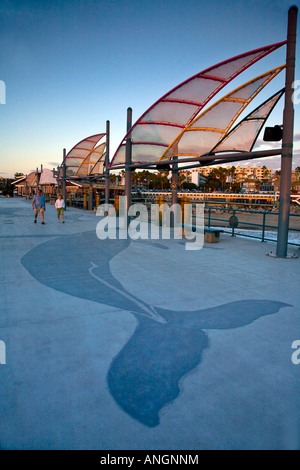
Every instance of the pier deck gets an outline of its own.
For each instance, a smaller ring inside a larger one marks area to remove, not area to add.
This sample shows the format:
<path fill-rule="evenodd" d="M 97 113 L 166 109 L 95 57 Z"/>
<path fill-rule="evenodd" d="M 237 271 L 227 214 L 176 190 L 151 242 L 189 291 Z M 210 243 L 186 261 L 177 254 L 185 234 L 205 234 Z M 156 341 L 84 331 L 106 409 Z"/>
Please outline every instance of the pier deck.
<path fill-rule="evenodd" d="M 300 259 L 283 260 L 265 256 L 275 245 L 223 235 L 220 244 L 207 244 L 199 251 L 186 251 L 184 240 L 99 240 L 96 236 L 96 226 L 100 219 L 93 213 L 73 208 L 66 212 L 65 224 L 58 224 L 54 206 L 47 206 L 45 225 L 34 224 L 30 201 L 0 198 L 0 339 L 6 348 L 0 366 L 0 449 L 121 449 L 190 450 L 213 449 L 300 449 L 300 364 L 293 363 L 297 357 L 291 345 L 300 338 Z M 299 249 L 290 249 L 299 255 Z"/>

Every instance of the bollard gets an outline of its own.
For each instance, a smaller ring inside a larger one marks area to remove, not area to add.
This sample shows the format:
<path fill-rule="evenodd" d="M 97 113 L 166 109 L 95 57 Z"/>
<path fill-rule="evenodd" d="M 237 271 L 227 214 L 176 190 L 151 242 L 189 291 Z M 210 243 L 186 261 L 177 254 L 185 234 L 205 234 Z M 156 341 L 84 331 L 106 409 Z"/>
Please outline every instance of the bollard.
<path fill-rule="evenodd" d="M 162 226 L 163 224 L 163 210 L 164 209 L 160 210 L 160 206 L 164 204 L 164 197 L 162 196 L 158 196 L 160 197 L 156 197 L 156 204 L 158 205 L 159 217 L 159 226 Z"/>
<path fill-rule="evenodd" d="M 114 206 L 117 218 L 119 215 L 119 195 L 115 195 L 114 202 Z"/>
<path fill-rule="evenodd" d="M 83 209 L 86 210 L 87 210 L 87 195 L 85 192 L 83 195 Z"/>
<path fill-rule="evenodd" d="M 178 199 L 178 203 L 180 204 L 181 208 L 181 219 L 183 224 L 189 223 L 189 219 L 185 220 L 186 215 L 189 215 L 185 213 L 185 204 L 189 203 L 189 198 L 185 197 L 182 197 Z M 186 230 L 183 226 L 182 228 L 182 236 L 184 236 L 186 232 Z"/>

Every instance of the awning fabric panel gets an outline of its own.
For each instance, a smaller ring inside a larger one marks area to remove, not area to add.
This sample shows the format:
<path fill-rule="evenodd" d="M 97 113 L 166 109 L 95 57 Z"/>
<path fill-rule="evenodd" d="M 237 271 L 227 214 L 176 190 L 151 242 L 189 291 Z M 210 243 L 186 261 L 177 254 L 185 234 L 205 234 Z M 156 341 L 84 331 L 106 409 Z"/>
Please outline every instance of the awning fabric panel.
<path fill-rule="evenodd" d="M 103 157 L 106 145 L 106 142 L 103 142 L 103 143 L 93 149 L 86 157 L 82 162 L 79 167 L 76 173 L 76 176 L 86 176 L 91 174 L 95 166 Z"/>
<path fill-rule="evenodd" d="M 252 151 L 258 136 L 262 128 L 270 114 L 284 93 L 284 89 L 282 89 L 255 109 L 225 136 L 219 144 L 212 149 L 213 153 L 222 152 L 229 152 L 236 151 L 240 152 L 245 151 Z"/>
<path fill-rule="evenodd" d="M 105 133 L 100 133 L 102 134 L 97 134 L 86 138 L 81 141 L 72 148 L 67 154 L 63 163 L 66 165 L 66 172 L 67 176 L 71 176 L 75 175 L 80 165 L 90 152 L 95 146 L 105 135 Z M 62 165 L 59 172 L 60 178 L 62 175 Z"/>
<path fill-rule="evenodd" d="M 98 161 L 94 167 L 91 170 L 89 174 L 92 175 L 101 174 L 101 176 L 104 172 L 104 159 L 102 156 L 102 160 Z"/>
<path fill-rule="evenodd" d="M 186 128 L 181 133 L 170 146 L 161 159 L 170 158 L 174 156 L 201 156 L 210 153 L 215 146 L 220 142 L 229 131 L 233 124 L 236 120 L 249 104 L 268 83 L 280 73 L 286 66 L 281 66 L 266 73 L 250 81 L 228 94 L 201 114 Z"/>
<path fill-rule="evenodd" d="M 176 126 L 169 126 L 161 124 L 152 125 L 150 124 L 146 126 L 144 125 L 137 125 L 134 129 L 132 135 L 133 138 L 136 143 L 145 143 L 145 144 L 153 142 L 157 144 L 165 144 L 166 147 L 168 147 L 170 141 L 172 141 L 176 138 L 182 127 L 180 128 Z"/>
<path fill-rule="evenodd" d="M 144 117 L 143 122 L 149 123 L 149 124 L 157 122 L 175 124 L 185 127 L 187 121 L 189 120 L 190 116 L 196 113 L 198 109 L 198 105 L 187 103 L 181 103 L 181 106 L 174 106 L 174 102 L 167 101 L 163 101 L 156 106 L 147 113 Z"/>
<path fill-rule="evenodd" d="M 132 161 L 136 162 L 136 163 L 148 161 L 146 162 L 150 163 L 157 163 L 159 159 L 160 156 L 166 147 L 164 146 L 152 144 L 147 144 L 149 145 L 144 144 L 146 145 L 135 145 L 132 150 Z"/>
<path fill-rule="evenodd" d="M 251 51 L 216 65 L 197 74 L 176 87 L 165 95 L 150 107 L 136 122 L 123 139 L 112 160 L 110 167 L 125 165 L 125 155 L 123 146 L 128 138 L 131 138 L 133 152 L 132 163 L 140 162 L 145 163 L 159 160 L 164 152 L 162 147 L 160 155 L 156 152 L 148 156 L 148 147 L 151 143 L 154 147 L 158 144 L 162 144 L 170 146 L 174 138 L 175 129 L 178 136 L 183 129 L 189 125 L 213 97 L 225 86 L 233 79 L 254 63 L 285 44 L 287 42 L 283 42 Z M 169 132 L 162 128 L 162 125 L 173 127 Z M 157 131 L 154 130 L 155 126 L 157 126 Z M 178 125 L 177 129 L 174 125 Z"/>

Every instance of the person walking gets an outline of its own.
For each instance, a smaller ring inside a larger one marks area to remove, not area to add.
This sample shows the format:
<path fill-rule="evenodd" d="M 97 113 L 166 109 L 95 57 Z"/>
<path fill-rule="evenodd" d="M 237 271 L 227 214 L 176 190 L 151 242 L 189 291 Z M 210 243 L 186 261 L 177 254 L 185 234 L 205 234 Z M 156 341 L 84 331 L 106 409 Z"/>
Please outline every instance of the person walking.
<path fill-rule="evenodd" d="M 58 223 L 59 222 L 61 217 L 62 223 L 65 223 L 64 218 L 64 212 L 65 204 L 64 200 L 61 195 L 60 193 L 56 201 L 55 206 L 57 210 Z"/>
<path fill-rule="evenodd" d="M 44 218 L 44 213 L 46 210 L 46 202 L 45 198 L 42 194 L 42 191 L 39 189 L 37 193 L 38 194 L 34 196 L 32 202 L 32 209 L 35 210 L 35 218 L 34 223 L 37 223 L 37 218 L 39 213 L 41 216 L 42 224 L 45 225 Z"/>

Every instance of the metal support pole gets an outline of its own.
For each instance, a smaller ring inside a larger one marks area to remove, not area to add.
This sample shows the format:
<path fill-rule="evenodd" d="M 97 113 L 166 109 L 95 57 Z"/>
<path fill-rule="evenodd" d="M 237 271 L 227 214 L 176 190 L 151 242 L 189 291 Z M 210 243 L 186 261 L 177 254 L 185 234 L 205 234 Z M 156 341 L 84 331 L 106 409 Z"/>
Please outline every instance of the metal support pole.
<path fill-rule="evenodd" d="M 171 204 L 173 205 L 177 204 L 178 200 L 178 164 L 174 164 L 172 167 L 171 191 L 172 198 L 171 200 Z M 175 212 L 171 212 L 171 217 L 170 221 L 171 227 L 175 227 L 176 222 L 175 217 Z M 179 157 L 174 157 L 173 160 L 177 161 Z"/>
<path fill-rule="evenodd" d="M 37 167 L 36 172 L 36 194 L 37 194 L 39 187 L 39 171 Z"/>
<path fill-rule="evenodd" d="M 127 215 L 131 202 L 131 192 L 132 188 L 131 175 L 132 170 L 130 164 L 131 166 L 132 160 L 132 145 L 131 134 L 128 134 L 126 142 L 126 146 L 125 169 L 125 195 L 127 199 Z M 128 108 L 127 111 L 127 133 L 129 132 L 132 126 L 132 108 Z M 128 226 L 128 216 L 127 218 L 127 228 Z"/>
<path fill-rule="evenodd" d="M 280 192 L 279 221 L 278 219 L 278 239 L 276 256 L 280 258 L 287 258 L 289 223 L 290 205 L 291 187 L 292 167 L 293 149 L 294 117 L 293 89 L 293 85 L 295 78 L 295 63 L 296 41 L 297 16 L 298 8 L 294 6 L 289 9 L 288 20 L 287 45 L 286 62 L 286 75 L 285 98 L 285 105 L 283 117 L 283 131 L 282 148 L 281 169 Z"/>
<path fill-rule="evenodd" d="M 172 178 L 171 182 L 172 198 L 172 205 L 175 204 L 177 204 L 178 198 L 178 164 L 174 164 L 172 167 Z M 174 161 L 178 160 L 178 157 L 174 157 L 173 160 Z"/>
<path fill-rule="evenodd" d="M 65 210 L 67 210 L 67 200 L 66 183 L 66 168 L 65 161 L 66 153 L 66 149 L 63 149 L 63 198 L 65 202 Z"/>
<path fill-rule="evenodd" d="M 57 196 L 59 195 L 60 191 L 60 182 L 59 178 L 60 168 L 58 165 L 57 170 Z"/>
<path fill-rule="evenodd" d="M 109 153 L 110 151 L 110 121 L 106 121 L 106 147 L 105 168 L 105 204 L 109 204 L 110 181 L 110 175 L 109 171 L 110 157 Z"/>
<path fill-rule="evenodd" d="M 90 184 L 89 193 L 89 197 L 88 208 L 89 210 L 93 210 L 93 182 L 91 181 L 88 183 Z"/>

